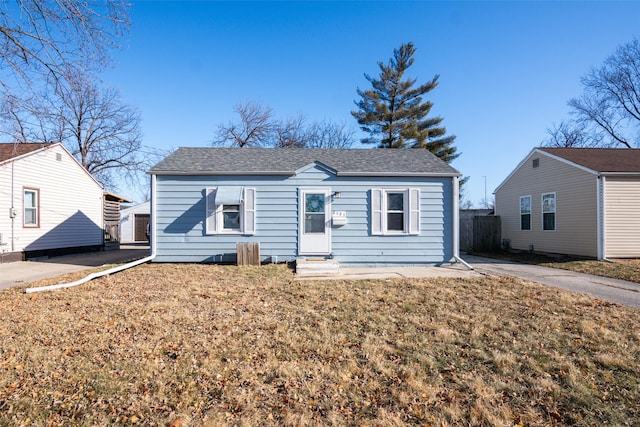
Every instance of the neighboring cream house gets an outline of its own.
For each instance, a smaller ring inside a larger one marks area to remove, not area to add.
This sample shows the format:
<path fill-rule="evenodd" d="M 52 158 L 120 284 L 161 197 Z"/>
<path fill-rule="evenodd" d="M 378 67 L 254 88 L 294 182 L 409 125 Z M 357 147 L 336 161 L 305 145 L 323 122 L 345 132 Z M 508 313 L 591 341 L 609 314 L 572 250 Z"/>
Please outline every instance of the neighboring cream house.
<path fill-rule="evenodd" d="M 149 242 L 150 201 L 147 201 L 137 205 L 124 208 L 120 210 L 120 243 L 132 243 Z"/>
<path fill-rule="evenodd" d="M 103 244 L 103 188 L 61 144 L 12 144 L 0 144 L 0 257 L 3 262 L 41 256 L 100 249 Z"/>
<path fill-rule="evenodd" d="M 503 241 L 508 240 L 511 248 L 540 252 L 566 254 L 604 259 L 609 258 L 640 258 L 640 161 L 640 149 L 566 148 L 535 148 L 495 190 L 496 215 L 501 216 Z"/>

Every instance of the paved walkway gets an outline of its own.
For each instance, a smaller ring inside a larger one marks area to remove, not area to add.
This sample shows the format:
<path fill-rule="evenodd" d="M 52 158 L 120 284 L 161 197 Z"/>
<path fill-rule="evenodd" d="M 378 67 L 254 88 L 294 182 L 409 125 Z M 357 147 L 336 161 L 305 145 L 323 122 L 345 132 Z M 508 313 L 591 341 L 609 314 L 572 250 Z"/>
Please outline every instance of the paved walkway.
<path fill-rule="evenodd" d="M 54 257 L 39 261 L 28 261 L 5 263 L 0 264 L 0 290 L 14 286 L 27 284 L 36 281 L 104 265 L 124 263 L 142 258 L 149 255 L 149 246 L 124 245 L 118 250 L 86 253 Z"/>
<path fill-rule="evenodd" d="M 640 309 L 640 284 L 626 281 L 579 273 L 566 270 L 551 268 L 467 255 L 461 257 L 473 266 L 478 273 L 493 275 L 513 276 L 550 286 L 562 288 L 576 292 L 595 296 L 613 302 Z"/>

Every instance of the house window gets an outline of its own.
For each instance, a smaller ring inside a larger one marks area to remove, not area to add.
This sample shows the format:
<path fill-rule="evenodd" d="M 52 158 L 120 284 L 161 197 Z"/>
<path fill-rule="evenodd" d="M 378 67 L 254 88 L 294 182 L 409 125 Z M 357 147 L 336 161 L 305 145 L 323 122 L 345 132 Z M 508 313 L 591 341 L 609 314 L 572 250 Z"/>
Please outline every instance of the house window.
<path fill-rule="evenodd" d="M 531 196 L 530 195 L 526 196 L 520 196 L 520 230 L 526 231 L 531 229 Z"/>
<path fill-rule="evenodd" d="M 416 188 L 409 189 L 371 189 L 371 233 L 375 235 L 386 235 L 409 234 L 416 235 L 420 233 L 420 190 Z"/>
<path fill-rule="evenodd" d="M 39 227 L 39 190 L 35 189 L 24 189 L 24 193 L 23 206 L 24 206 L 23 223 L 24 227 Z"/>
<path fill-rule="evenodd" d="M 241 232 L 241 209 L 239 204 L 226 204 L 222 206 L 221 210 L 222 222 L 222 231 L 237 232 Z"/>
<path fill-rule="evenodd" d="M 533 158 L 532 165 L 533 163 L 533 168 L 538 168 L 540 163 L 540 159 L 539 158 L 535 158 L 534 160 Z"/>
<path fill-rule="evenodd" d="M 394 192 L 390 191 L 386 193 L 386 232 L 405 232 L 405 220 L 407 216 L 404 209 L 405 203 L 406 192 Z"/>
<path fill-rule="evenodd" d="M 221 186 L 206 189 L 206 219 L 205 224 L 206 230 L 206 234 L 254 234 L 255 230 L 255 189 L 235 186 Z"/>
<path fill-rule="evenodd" d="M 546 193 L 542 195 L 542 206 L 543 226 L 543 230 L 552 231 L 556 229 L 556 193 Z"/>
<path fill-rule="evenodd" d="M 308 234 L 313 233 L 325 233 L 325 217 L 326 213 L 325 204 L 325 195 L 321 193 L 307 193 L 304 195 L 305 199 L 304 215 L 305 215 L 304 233 Z"/>

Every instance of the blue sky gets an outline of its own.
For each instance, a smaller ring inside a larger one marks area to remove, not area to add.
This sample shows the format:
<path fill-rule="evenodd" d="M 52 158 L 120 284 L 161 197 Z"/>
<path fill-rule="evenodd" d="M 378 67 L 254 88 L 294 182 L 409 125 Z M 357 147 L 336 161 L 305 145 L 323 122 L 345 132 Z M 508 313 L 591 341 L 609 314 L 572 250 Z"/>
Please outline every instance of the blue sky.
<path fill-rule="evenodd" d="M 144 144 L 166 151 L 181 146 L 208 146 L 213 139 L 219 123 L 235 120 L 234 104 L 252 100 L 272 107 L 279 119 L 303 113 L 309 121 L 326 119 L 359 128 L 350 113 L 355 107 L 356 89 L 370 87 L 363 74 L 378 75 L 377 61 L 386 62 L 401 43 L 412 41 L 416 47 L 415 62 L 407 74 L 422 83 L 439 73 L 439 86 L 426 97 L 434 103 L 432 114 L 443 117 L 448 133 L 458 136 L 454 144 L 462 154 L 452 165 L 471 179 L 465 186 L 465 197 L 479 207 L 486 191 L 488 197 L 525 155 L 547 137 L 546 129 L 568 117 L 567 100 L 581 94 L 580 78 L 592 67 L 596 67 L 620 45 L 640 36 L 640 2 L 426 2 L 293 2 L 133 1 L 131 16 L 133 24 L 121 50 L 115 52 L 115 67 L 103 75 L 104 84 L 120 89 L 124 101 L 140 109 L 143 119 Z"/>

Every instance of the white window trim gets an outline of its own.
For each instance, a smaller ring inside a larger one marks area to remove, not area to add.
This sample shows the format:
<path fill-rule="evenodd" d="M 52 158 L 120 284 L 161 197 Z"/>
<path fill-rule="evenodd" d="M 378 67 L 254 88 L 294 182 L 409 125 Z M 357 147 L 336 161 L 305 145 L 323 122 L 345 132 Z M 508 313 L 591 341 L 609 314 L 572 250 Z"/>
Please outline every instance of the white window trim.
<path fill-rule="evenodd" d="M 526 195 L 524 196 L 520 196 L 519 201 L 519 227 L 520 231 L 531 231 L 532 229 L 532 220 L 531 222 L 532 216 L 532 196 L 530 195 Z M 522 212 L 522 199 L 526 199 L 527 197 L 529 200 L 529 213 L 530 217 L 529 224 L 529 229 L 527 230 L 522 228 L 522 215 L 527 214 Z"/>
<path fill-rule="evenodd" d="M 28 228 L 40 228 L 40 190 L 35 188 L 23 188 L 23 227 Z M 26 213 L 27 209 L 35 209 L 35 223 L 27 223 L 26 220 L 27 216 Z M 27 207 L 26 202 L 26 193 L 34 193 L 35 206 L 31 206 Z"/>
<path fill-rule="evenodd" d="M 255 196 L 256 192 L 255 188 L 243 188 L 243 196 L 239 206 L 240 220 L 240 229 L 227 229 L 223 228 L 223 205 L 215 205 L 215 195 L 218 187 L 205 188 L 205 234 L 210 235 L 250 235 L 255 234 Z"/>
<path fill-rule="evenodd" d="M 557 230 L 557 199 L 556 192 L 541 193 L 541 228 L 543 232 L 553 232 Z M 549 195 L 553 195 L 554 205 L 553 209 L 554 219 L 554 224 L 552 230 L 544 230 L 544 214 L 552 212 L 544 212 L 544 198 Z"/>
<path fill-rule="evenodd" d="M 399 236 L 406 235 L 420 235 L 420 190 L 417 188 L 386 188 L 382 189 L 371 189 L 371 213 L 370 217 L 371 225 L 371 235 L 377 235 Z M 404 213 L 403 220 L 403 230 L 388 230 L 387 223 L 387 195 L 390 193 L 403 193 L 403 208 Z"/>

